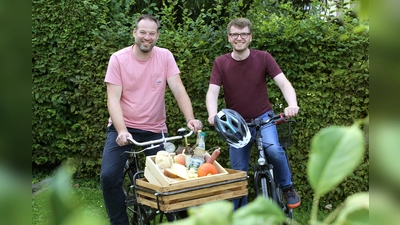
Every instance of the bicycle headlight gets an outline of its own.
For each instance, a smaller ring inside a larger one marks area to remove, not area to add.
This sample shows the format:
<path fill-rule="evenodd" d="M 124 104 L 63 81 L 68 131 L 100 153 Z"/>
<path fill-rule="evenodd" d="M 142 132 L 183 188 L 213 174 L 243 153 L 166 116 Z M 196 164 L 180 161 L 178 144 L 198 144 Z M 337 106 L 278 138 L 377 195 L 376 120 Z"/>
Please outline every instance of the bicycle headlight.
<path fill-rule="evenodd" d="M 262 166 L 265 165 L 266 161 L 264 158 L 259 158 L 258 160 L 258 164 Z"/>
<path fill-rule="evenodd" d="M 170 142 L 166 142 L 165 144 L 164 142 L 164 146 L 165 150 L 169 153 L 171 153 L 175 152 L 175 146 L 174 144 Z"/>

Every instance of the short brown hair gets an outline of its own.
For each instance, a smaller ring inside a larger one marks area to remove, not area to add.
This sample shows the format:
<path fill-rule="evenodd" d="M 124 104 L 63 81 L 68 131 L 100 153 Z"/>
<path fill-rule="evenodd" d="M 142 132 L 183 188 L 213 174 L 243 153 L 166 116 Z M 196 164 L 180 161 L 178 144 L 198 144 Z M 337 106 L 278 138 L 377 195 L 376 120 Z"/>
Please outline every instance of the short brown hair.
<path fill-rule="evenodd" d="M 157 31 L 161 28 L 160 21 L 155 17 L 151 15 L 145 14 L 146 15 L 142 15 L 137 18 L 135 24 L 135 28 L 139 27 L 138 26 L 138 24 L 141 20 L 145 19 L 149 19 L 154 21 L 157 25 Z"/>
<path fill-rule="evenodd" d="M 249 32 L 252 33 L 252 24 L 250 20 L 246 18 L 237 18 L 229 22 L 228 26 L 227 24 L 227 30 L 229 34 L 232 26 L 236 27 L 240 29 L 247 27 L 249 28 Z"/>

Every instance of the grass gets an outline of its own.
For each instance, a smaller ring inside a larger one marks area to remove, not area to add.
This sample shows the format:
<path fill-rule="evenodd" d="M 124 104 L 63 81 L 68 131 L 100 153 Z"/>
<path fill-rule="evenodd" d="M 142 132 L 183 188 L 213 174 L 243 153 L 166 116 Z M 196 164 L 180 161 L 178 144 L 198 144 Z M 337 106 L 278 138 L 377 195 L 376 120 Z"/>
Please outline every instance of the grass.
<path fill-rule="evenodd" d="M 77 187 L 72 188 L 71 198 L 72 196 L 75 207 L 79 207 L 81 213 L 85 216 L 93 218 L 97 218 L 96 225 L 107 225 L 109 224 L 107 215 L 103 199 L 101 190 L 99 188 Z M 32 196 L 32 212 L 33 216 L 32 223 L 34 225 L 48 225 L 52 218 L 52 210 L 49 206 L 48 190 L 44 189 L 45 190 Z M 308 224 L 311 212 L 311 202 L 303 202 L 301 206 L 294 210 L 294 217 L 298 224 L 304 225 Z M 319 210 L 319 220 L 322 221 L 327 215 L 330 212 L 326 210 Z"/>
<path fill-rule="evenodd" d="M 109 224 L 107 215 L 103 200 L 102 193 L 100 189 L 96 189 L 83 187 L 84 188 L 73 188 L 71 195 L 73 195 L 73 201 L 74 205 L 80 209 L 82 209 L 81 213 L 88 217 L 96 218 L 101 222 L 95 225 L 107 225 Z M 50 205 L 49 192 L 45 189 L 39 193 L 32 196 L 32 225 L 48 225 L 52 218 L 52 210 Z"/>

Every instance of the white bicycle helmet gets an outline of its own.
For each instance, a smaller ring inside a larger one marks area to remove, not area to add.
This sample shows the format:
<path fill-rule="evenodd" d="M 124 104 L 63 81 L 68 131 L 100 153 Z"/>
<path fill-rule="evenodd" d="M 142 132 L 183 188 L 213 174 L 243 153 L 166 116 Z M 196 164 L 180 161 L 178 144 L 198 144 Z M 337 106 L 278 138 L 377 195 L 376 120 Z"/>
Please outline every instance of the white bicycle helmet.
<path fill-rule="evenodd" d="M 214 126 L 219 136 L 231 146 L 237 148 L 241 148 L 245 146 L 249 143 L 251 136 L 249 129 L 245 121 L 241 115 L 235 111 L 230 109 L 223 109 L 218 112 L 214 119 Z"/>

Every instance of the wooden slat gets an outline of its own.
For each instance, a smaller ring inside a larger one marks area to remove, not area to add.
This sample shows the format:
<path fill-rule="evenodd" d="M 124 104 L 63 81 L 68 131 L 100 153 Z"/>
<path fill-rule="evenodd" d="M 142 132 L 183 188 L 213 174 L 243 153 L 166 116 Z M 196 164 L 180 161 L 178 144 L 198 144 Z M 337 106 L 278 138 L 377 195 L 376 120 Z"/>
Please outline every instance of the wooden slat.
<path fill-rule="evenodd" d="M 241 182 L 236 182 L 234 183 L 221 185 L 213 187 L 206 188 L 198 190 L 185 192 L 171 195 L 163 196 L 159 196 L 159 200 L 165 203 L 172 202 L 182 201 L 204 197 L 212 195 L 215 195 L 221 192 L 228 190 L 241 190 L 246 189 L 247 181 L 239 181 Z M 138 194 L 142 197 L 146 197 L 147 198 L 156 200 L 156 196 L 154 194 L 144 191 L 137 190 Z"/>
<path fill-rule="evenodd" d="M 244 196 L 248 194 L 248 193 L 247 189 L 241 189 L 243 190 L 238 190 L 234 191 L 228 190 L 218 194 L 201 198 L 174 203 L 166 204 L 160 202 L 160 210 L 167 213 L 167 212 L 175 210 L 180 209 L 186 208 L 203 204 L 210 202 L 221 200 L 231 199 Z M 151 207 L 157 209 L 157 202 L 153 200 L 146 199 L 141 197 L 138 197 L 138 202 L 140 203 Z"/>
<path fill-rule="evenodd" d="M 247 176 L 246 172 L 242 171 L 227 169 L 228 174 L 226 174 L 215 176 L 211 176 L 202 178 L 198 178 L 187 180 L 183 182 L 172 183 L 170 186 L 160 186 L 152 184 L 150 184 L 147 180 L 143 178 L 136 181 L 137 186 L 147 188 L 161 193 L 168 192 L 185 189 L 186 188 L 195 187 L 200 185 L 204 185 L 221 182 L 236 179 L 243 178 L 247 177 Z"/>
<path fill-rule="evenodd" d="M 158 209 L 158 202 L 161 210 L 165 212 L 182 209 L 203 204 L 213 201 L 231 199 L 246 196 L 248 192 L 247 189 L 247 176 L 246 172 L 236 170 L 226 169 L 228 173 L 224 175 L 193 179 L 182 182 L 173 183 L 168 186 L 163 186 L 151 184 L 145 179 L 138 179 L 137 182 L 138 190 L 137 188 L 138 202 L 153 208 Z M 141 188 L 145 188 L 145 190 L 141 190 Z"/>

